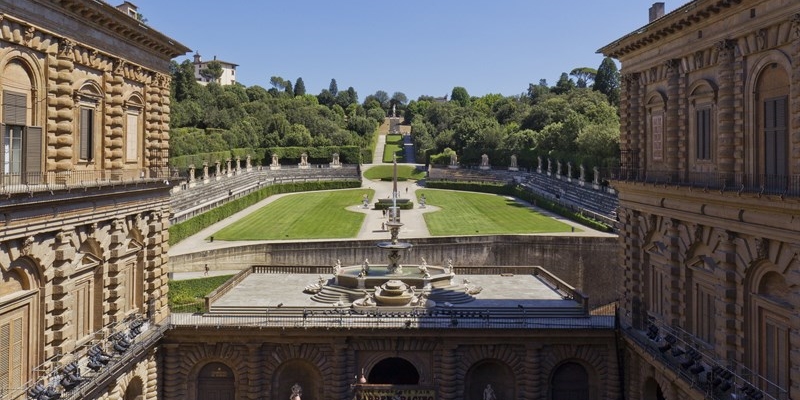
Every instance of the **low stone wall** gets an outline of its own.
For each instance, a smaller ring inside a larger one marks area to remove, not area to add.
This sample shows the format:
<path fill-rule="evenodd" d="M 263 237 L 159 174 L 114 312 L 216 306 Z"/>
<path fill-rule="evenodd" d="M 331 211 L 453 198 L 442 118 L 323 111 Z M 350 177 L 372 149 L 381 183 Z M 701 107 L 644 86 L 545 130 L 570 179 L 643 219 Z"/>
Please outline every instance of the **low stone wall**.
<path fill-rule="evenodd" d="M 411 265 L 420 263 L 423 256 L 430 265 L 444 265 L 450 257 L 458 269 L 474 267 L 477 271 L 482 266 L 541 266 L 589 297 L 590 307 L 610 303 L 618 298 L 617 290 L 621 283 L 621 271 L 618 259 L 618 243 L 616 237 L 540 236 L 521 235 L 498 235 L 408 239 L 414 246 L 411 250 L 402 254 L 401 262 Z M 331 241 L 279 242 L 225 248 L 169 257 L 172 272 L 201 271 L 206 262 L 215 269 L 243 269 L 255 265 L 292 266 L 332 266 L 339 258 L 344 265 L 361 264 L 366 257 L 373 264 L 384 264 L 386 253 L 377 248 L 373 240 L 339 240 Z"/>

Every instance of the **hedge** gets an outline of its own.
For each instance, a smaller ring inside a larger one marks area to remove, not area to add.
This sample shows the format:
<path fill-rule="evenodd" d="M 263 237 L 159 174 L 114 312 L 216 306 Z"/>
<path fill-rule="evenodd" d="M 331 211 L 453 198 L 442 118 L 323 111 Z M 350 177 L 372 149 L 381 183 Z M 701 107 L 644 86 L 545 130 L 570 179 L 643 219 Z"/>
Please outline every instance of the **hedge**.
<path fill-rule="evenodd" d="M 196 216 L 184 222 L 173 225 L 169 229 L 169 245 L 174 245 L 210 226 L 272 195 L 284 193 L 320 190 L 355 188 L 361 187 L 361 182 L 356 180 L 346 181 L 327 181 L 286 183 L 270 185 L 240 198 Z"/>
<path fill-rule="evenodd" d="M 492 183 L 468 182 L 438 181 L 426 182 L 426 188 L 433 188 L 455 190 L 479 192 L 511 196 L 521 199 L 541 208 L 562 216 L 596 230 L 606 232 L 613 232 L 612 227 L 571 210 L 564 206 L 544 197 L 524 189 L 521 185 Z"/>

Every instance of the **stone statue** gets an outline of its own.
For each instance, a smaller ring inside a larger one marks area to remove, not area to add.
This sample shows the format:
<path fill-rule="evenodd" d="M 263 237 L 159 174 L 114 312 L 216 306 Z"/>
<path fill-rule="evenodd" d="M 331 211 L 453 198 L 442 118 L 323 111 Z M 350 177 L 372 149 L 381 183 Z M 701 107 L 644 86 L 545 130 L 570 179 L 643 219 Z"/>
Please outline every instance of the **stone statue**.
<path fill-rule="evenodd" d="M 333 273 L 334 275 L 338 275 L 341 270 L 342 266 L 340 259 L 337 259 L 336 262 L 333 267 Z"/>
<path fill-rule="evenodd" d="M 453 166 L 457 166 L 458 164 L 458 158 L 456 153 L 454 152 L 451 153 L 450 161 L 450 165 Z"/>
<path fill-rule="evenodd" d="M 331 165 L 340 165 L 340 160 L 339 155 L 338 153 L 334 153 L 333 152 L 332 157 Z"/>
<path fill-rule="evenodd" d="M 543 164 L 541 156 L 537 156 L 538 163 L 537 170 L 538 173 L 542 173 L 542 166 Z"/>
<path fill-rule="evenodd" d="M 246 157 L 246 168 L 248 171 L 251 170 L 252 166 L 252 160 L 250 155 L 248 154 Z"/>
<path fill-rule="evenodd" d="M 487 384 L 487 385 L 484 390 L 483 395 L 483 400 L 497 400 L 495 393 L 491 385 L 492 384 Z"/>
<path fill-rule="evenodd" d="M 301 400 L 302 391 L 302 387 L 298 384 L 300 383 L 295 383 L 291 388 L 291 394 L 289 399 L 292 400 Z"/>
<path fill-rule="evenodd" d="M 298 163 L 299 168 L 308 168 L 309 166 L 307 158 L 307 152 L 306 154 L 305 152 L 301 154 L 301 159 L 299 165 Z"/>
<path fill-rule="evenodd" d="M 281 166 L 279 162 L 279 156 L 275 153 L 274 152 L 271 156 L 271 163 L 269 166 L 271 170 L 280 169 Z"/>
<path fill-rule="evenodd" d="M 427 263 L 425 258 L 424 257 L 420 257 L 422 262 L 421 266 L 423 266 L 427 267 L 428 264 Z"/>
<path fill-rule="evenodd" d="M 446 269 L 448 273 L 452 273 L 453 271 L 453 262 L 452 258 L 449 258 L 447 261 L 446 265 Z"/>
<path fill-rule="evenodd" d="M 581 182 L 585 182 L 585 168 L 583 164 L 580 164 L 579 166 L 580 176 L 580 180 Z"/>
<path fill-rule="evenodd" d="M 487 154 L 483 154 L 481 157 L 481 166 L 489 166 L 489 159 Z"/>
<path fill-rule="evenodd" d="M 557 160 L 557 170 L 556 174 L 557 176 L 561 176 L 562 174 L 562 164 L 560 160 Z"/>
<path fill-rule="evenodd" d="M 208 166 L 208 162 L 203 162 L 203 180 L 208 180 L 209 178 Z"/>
<path fill-rule="evenodd" d="M 321 290 L 325 285 L 326 280 L 320 275 L 319 274 L 318 280 L 318 284 Z"/>
<path fill-rule="evenodd" d="M 363 299 L 362 304 L 366 306 L 375 306 L 376 304 L 375 298 L 373 293 L 370 293 L 366 290 L 364 290 L 364 295 L 365 295 Z"/>
<path fill-rule="evenodd" d="M 189 167 L 189 182 L 194 182 L 195 180 L 195 166 L 194 164 L 190 164 Z"/>
<path fill-rule="evenodd" d="M 552 172 L 552 159 L 548 158 L 547 161 L 547 171 L 548 177 Z"/>
<path fill-rule="evenodd" d="M 237 156 L 235 160 L 235 170 L 237 173 L 241 171 L 241 157 L 239 157 Z"/>
<path fill-rule="evenodd" d="M 369 272 L 369 268 L 370 266 L 368 258 L 365 258 L 362 264 L 362 270 L 368 272 Z"/>
<path fill-rule="evenodd" d="M 517 171 L 518 169 L 517 160 L 517 156 L 514 154 L 513 153 L 510 157 L 510 163 L 509 170 L 513 171 Z"/>

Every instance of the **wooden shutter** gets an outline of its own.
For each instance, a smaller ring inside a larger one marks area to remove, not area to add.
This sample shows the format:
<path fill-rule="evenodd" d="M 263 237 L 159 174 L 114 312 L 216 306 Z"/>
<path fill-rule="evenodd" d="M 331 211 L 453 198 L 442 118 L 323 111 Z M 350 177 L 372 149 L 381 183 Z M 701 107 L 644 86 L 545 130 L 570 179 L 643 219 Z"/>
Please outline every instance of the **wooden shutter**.
<path fill-rule="evenodd" d="M 775 100 L 775 157 L 776 169 L 775 174 L 781 177 L 784 177 L 788 175 L 788 163 L 787 156 L 788 152 L 787 123 L 786 113 L 787 105 L 787 97 L 782 97 Z"/>
<path fill-rule="evenodd" d="M 12 125 L 27 125 L 27 97 L 25 94 L 8 91 L 3 91 L 3 122 Z"/>
<path fill-rule="evenodd" d="M 92 155 L 91 149 L 92 145 L 92 139 L 91 141 L 93 122 L 93 110 L 88 108 L 81 108 L 80 119 L 80 148 L 79 157 L 83 160 L 90 160 Z"/>
<path fill-rule="evenodd" d="M 5 148 L 6 142 L 5 144 L 6 130 L 6 125 L 0 122 L 0 175 L 4 172 L 3 168 L 5 160 Z"/>
<path fill-rule="evenodd" d="M 42 161 L 42 127 L 26 127 L 24 137 L 24 164 L 23 169 L 26 179 L 26 183 L 36 184 L 41 183 Z"/>

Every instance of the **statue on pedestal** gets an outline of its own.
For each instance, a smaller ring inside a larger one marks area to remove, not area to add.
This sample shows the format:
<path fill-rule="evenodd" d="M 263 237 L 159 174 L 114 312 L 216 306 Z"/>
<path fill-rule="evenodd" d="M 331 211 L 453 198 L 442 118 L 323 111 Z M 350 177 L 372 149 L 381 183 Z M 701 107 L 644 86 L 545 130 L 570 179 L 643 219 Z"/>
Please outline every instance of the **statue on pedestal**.
<path fill-rule="evenodd" d="M 291 388 L 291 394 L 289 399 L 292 400 L 301 400 L 302 391 L 302 387 L 298 384 L 300 383 L 295 383 Z"/>

